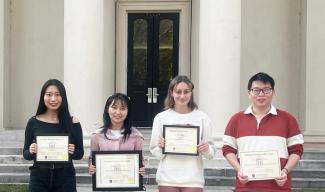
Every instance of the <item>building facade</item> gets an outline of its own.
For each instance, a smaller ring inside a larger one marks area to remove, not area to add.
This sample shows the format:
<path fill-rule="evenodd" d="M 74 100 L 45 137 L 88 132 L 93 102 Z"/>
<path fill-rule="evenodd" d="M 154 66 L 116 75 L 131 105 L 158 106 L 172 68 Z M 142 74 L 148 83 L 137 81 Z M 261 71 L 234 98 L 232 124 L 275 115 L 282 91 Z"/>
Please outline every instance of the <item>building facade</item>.
<path fill-rule="evenodd" d="M 189 76 L 195 84 L 194 94 L 200 109 L 206 112 L 212 119 L 216 128 L 215 132 L 216 140 L 220 138 L 231 115 L 237 111 L 245 109 L 249 103 L 247 97 L 247 80 L 254 74 L 261 71 L 268 73 L 276 80 L 274 105 L 292 113 L 298 120 L 307 142 L 323 142 L 325 138 L 325 124 L 322 120 L 322 112 L 325 107 L 325 91 L 322 87 L 325 81 L 322 77 L 325 72 L 325 26 L 325 1 L 319 0 L 177 0 L 0 0 L 0 128 L 11 129 L 23 129 L 29 117 L 35 114 L 42 84 L 50 78 L 56 78 L 63 81 L 66 87 L 70 108 L 74 116 L 79 117 L 86 135 L 100 126 L 105 99 L 114 92 L 123 92 L 128 94 L 135 103 L 134 115 L 138 115 L 140 127 L 150 127 L 150 120 L 161 108 L 167 82 L 174 74 L 184 74 Z"/>

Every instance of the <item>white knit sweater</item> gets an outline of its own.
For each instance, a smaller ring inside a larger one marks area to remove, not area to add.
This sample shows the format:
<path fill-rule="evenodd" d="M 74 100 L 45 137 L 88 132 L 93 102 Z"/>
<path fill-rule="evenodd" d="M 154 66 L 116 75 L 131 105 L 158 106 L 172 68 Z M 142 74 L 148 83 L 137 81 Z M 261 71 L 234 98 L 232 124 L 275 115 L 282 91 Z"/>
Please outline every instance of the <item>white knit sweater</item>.
<path fill-rule="evenodd" d="M 208 116 L 204 113 L 198 110 L 194 110 L 191 112 L 186 114 L 182 114 L 178 113 L 171 109 L 169 109 L 156 115 L 154 119 L 152 134 L 150 144 L 150 150 L 152 154 L 160 159 L 160 161 L 156 176 L 156 180 L 159 186 L 193 187 L 203 188 L 204 184 L 203 167 L 203 162 L 202 158 L 212 159 L 215 154 L 215 147 L 212 141 L 212 135 L 213 126 Z M 159 146 L 159 139 L 163 134 L 163 125 L 189 125 L 200 126 L 200 131 L 199 142 L 208 142 L 210 146 L 208 152 L 204 154 L 200 154 L 199 156 L 177 155 L 168 155 L 162 154 L 162 150 Z"/>

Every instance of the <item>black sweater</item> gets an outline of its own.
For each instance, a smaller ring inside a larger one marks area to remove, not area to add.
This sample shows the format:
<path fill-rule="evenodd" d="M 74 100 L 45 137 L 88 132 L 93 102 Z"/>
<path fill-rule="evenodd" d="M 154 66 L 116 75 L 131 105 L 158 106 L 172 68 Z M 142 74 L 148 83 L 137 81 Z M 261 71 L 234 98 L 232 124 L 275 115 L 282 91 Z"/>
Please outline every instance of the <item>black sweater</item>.
<path fill-rule="evenodd" d="M 30 118 L 27 124 L 25 132 L 25 140 L 24 144 L 23 157 L 27 160 L 34 160 L 35 162 L 35 154 L 30 154 L 29 149 L 30 145 L 34 142 L 35 142 L 35 134 L 37 134 L 42 133 L 40 134 L 49 133 L 51 134 L 56 133 L 66 133 L 66 131 L 61 129 L 58 124 L 45 122 L 38 120 L 34 117 Z M 73 127 L 72 132 L 74 132 L 69 134 L 75 136 L 71 138 L 70 139 L 70 143 L 74 144 L 75 145 L 75 149 L 74 154 L 70 156 L 74 160 L 78 160 L 82 158 L 84 154 L 83 143 L 83 136 L 81 127 L 80 123 L 73 123 Z"/>

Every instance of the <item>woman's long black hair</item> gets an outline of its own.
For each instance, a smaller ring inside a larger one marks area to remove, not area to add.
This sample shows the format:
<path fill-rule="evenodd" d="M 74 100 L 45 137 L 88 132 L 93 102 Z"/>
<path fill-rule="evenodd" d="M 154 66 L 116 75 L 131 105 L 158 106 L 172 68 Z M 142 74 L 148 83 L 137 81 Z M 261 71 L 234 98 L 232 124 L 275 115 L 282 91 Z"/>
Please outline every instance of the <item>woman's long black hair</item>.
<path fill-rule="evenodd" d="M 124 119 L 124 124 L 123 126 L 124 130 L 122 134 L 124 143 L 131 133 L 132 122 L 131 113 L 132 112 L 131 103 L 130 99 L 124 94 L 120 93 L 115 93 L 108 98 L 105 105 L 103 115 L 103 121 L 104 125 L 102 126 L 103 130 L 100 132 L 104 133 L 106 139 L 107 138 L 108 139 L 106 135 L 107 131 L 111 128 L 112 123 L 111 122 L 110 115 L 109 117 L 108 110 L 109 106 L 118 102 L 122 102 L 120 103 L 125 106 L 128 110 L 128 113 L 125 120 Z"/>
<path fill-rule="evenodd" d="M 48 87 L 53 85 L 57 87 L 60 93 L 62 100 L 60 107 L 58 109 L 59 127 L 64 131 L 71 134 L 72 138 L 74 137 L 72 130 L 73 125 L 71 116 L 68 108 L 68 104 L 65 87 L 64 86 L 59 80 L 55 79 L 49 79 L 49 80 L 45 82 L 41 90 L 41 92 L 38 107 L 36 114 L 36 116 L 45 113 L 47 110 L 47 108 L 44 101 L 44 96 L 46 91 Z"/>

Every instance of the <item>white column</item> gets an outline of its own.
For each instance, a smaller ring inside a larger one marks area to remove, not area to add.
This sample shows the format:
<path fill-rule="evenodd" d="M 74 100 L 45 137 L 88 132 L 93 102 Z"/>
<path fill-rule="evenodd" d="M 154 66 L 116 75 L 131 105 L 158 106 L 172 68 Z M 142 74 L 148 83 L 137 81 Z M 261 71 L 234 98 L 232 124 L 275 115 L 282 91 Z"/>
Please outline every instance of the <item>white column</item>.
<path fill-rule="evenodd" d="M 3 118 L 4 114 L 3 115 L 4 111 L 4 31 L 5 33 L 4 26 L 4 0 L 0 0 L 0 128 L 1 130 L 4 126 Z"/>
<path fill-rule="evenodd" d="M 106 98 L 110 92 L 114 89 L 114 71 L 106 65 L 114 66 L 114 57 L 109 61 L 105 53 L 107 49 L 111 50 L 114 45 L 114 40 L 109 42 L 108 46 L 105 45 L 107 38 L 113 38 L 104 36 L 108 30 L 105 26 L 105 22 L 104 15 L 114 18 L 114 9 L 108 13 L 104 13 L 106 3 L 102 0 L 67 0 L 64 5 L 64 80 L 66 87 L 71 111 L 80 121 L 85 135 L 89 135 L 93 131 L 102 125 L 102 115 Z M 111 26 L 109 35 L 114 34 L 115 29 Z M 114 1 L 111 1 L 112 6 L 114 7 Z M 107 55 L 112 56 L 112 54 Z"/>
<path fill-rule="evenodd" d="M 24 129 L 29 118 L 35 114 L 38 103 L 40 91 L 42 86 L 45 81 L 51 78 L 63 79 L 63 10 L 64 0 L 46 0 L 42 1 L 36 0 L 21 1 L 5 0 L 8 5 L 4 7 L 8 18 L 5 25 L 7 29 L 5 40 L 5 56 L 6 60 L 5 65 L 5 111 L 4 113 L 6 117 L 4 118 L 6 127 Z"/>
<path fill-rule="evenodd" d="M 324 142 L 325 136 L 325 132 L 324 128 L 325 126 L 324 117 L 325 101 L 324 103 L 325 94 L 325 90 L 322 88 L 324 83 L 325 64 L 325 57 L 324 53 L 325 47 L 325 27 L 319 23 L 325 23 L 325 14 L 324 9 L 325 5 L 325 1 L 321 0 L 307 0 L 306 3 L 306 96 L 305 131 L 304 133 L 306 142 Z"/>
<path fill-rule="evenodd" d="M 214 123 L 216 129 L 214 133 L 219 140 L 222 137 L 224 130 L 231 115 L 239 110 L 240 103 L 240 52 L 241 30 L 241 0 L 205 0 L 193 3 L 199 3 L 199 13 L 196 13 L 199 18 L 197 26 L 192 27 L 199 27 L 198 32 L 200 36 L 192 38 L 198 38 L 198 49 L 199 55 L 194 60 L 192 75 L 196 82 L 196 91 L 198 98 L 199 108 L 208 114 Z"/>

